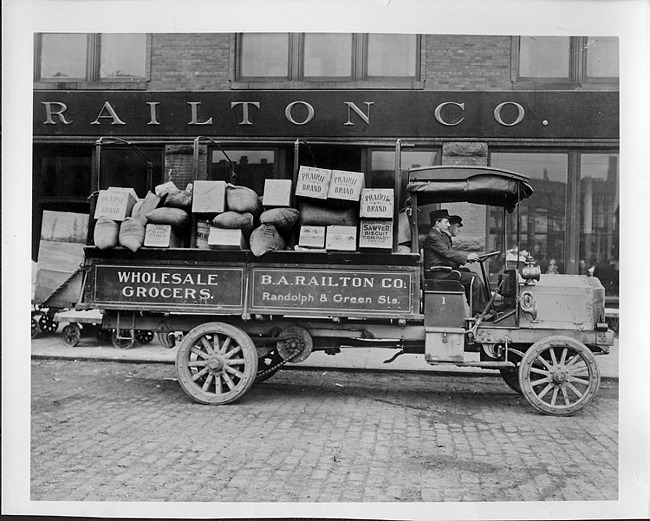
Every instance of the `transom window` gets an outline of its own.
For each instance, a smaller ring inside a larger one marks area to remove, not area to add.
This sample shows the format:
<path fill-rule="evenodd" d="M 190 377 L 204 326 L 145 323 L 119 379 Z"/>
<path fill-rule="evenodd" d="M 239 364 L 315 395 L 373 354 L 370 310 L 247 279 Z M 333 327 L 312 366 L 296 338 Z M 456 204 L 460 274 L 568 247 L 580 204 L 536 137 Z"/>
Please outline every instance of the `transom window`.
<path fill-rule="evenodd" d="M 600 82 L 618 80 L 619 74 L 618 37 L 570 37 L 548 36 L 523 36 L 519 38 L 518 59 L 518 81 L 534 81 L 585 82 L 589 81 Z"/>
<path fill-rule="evenodd" d="M 47 33 L 36 35 L 36 55 L 35 80 L 64 82 L 79 81 L 91 82 L 102 81 L 125 81 L 144 80 L 146 75 L 146 56 L 147 34 L 137 34 L 118 33 L 90 34 Z"/>
<path fill-rule="evenodd" d="M 246 81 L 255 80 L 311 81 L 328 80 L 340 80 L 357 81 L 397 78 L 415 80 L 419 79 L 419 62 L 420 44 L 418 35 L 408 34 L 360 34 L 338 33 L 243 33 L 238 36 L 238 79 Z"/>

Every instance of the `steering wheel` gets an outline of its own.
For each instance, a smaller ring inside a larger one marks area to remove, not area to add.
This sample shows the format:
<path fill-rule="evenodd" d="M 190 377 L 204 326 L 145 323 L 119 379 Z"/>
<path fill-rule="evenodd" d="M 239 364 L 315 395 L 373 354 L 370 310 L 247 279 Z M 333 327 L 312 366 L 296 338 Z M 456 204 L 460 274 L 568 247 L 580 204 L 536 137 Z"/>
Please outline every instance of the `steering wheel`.
<path fill-rule="evenodd" d="M 497 251 L 488 253 L 478 256 L 478 257 L 477 261 L 481 263 L 485 261 L 489 258 L 497 255 L 501 253 L 500 251 Z"/>

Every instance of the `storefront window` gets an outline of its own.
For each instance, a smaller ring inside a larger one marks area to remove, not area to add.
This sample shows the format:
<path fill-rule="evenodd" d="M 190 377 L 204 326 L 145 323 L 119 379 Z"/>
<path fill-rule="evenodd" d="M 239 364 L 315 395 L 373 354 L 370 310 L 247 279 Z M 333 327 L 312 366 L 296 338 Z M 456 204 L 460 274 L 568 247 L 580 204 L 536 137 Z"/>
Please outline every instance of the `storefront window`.
<path fill-rule="evenodd" d="M 350 77 L 352 73 L 352 34 L 326 34 L 316 33 L 314 34 L 305 34 L 304 41 L 304 52 L 305 56 L 304 65 L 304 77 Z"/>
<path fill-rule="evenodd" d="M 257 194 L 262 195 L 264 191 L 264 184 L 266 179 L 277 177 L 278 168 L 275 150 L 225 150 L 228 157 L 234 166 L 236 184 L 253 189 Z M 211 150 L 209 175 L 210 179 L 231 182 L 231 169 L 223 153 L 219 150 Z"/>
<path fill-rule="evenodd" d="M 241 38 L 241 76 L 246 77 L 287 77 L 288 73 L 289 53 L 289 34 L 285 33 L 276 34 L 274 33 L 244 33 Z"/>
<path fill-rule="evenodd" d="M 579 240 L 579 268 L 582 273 L 590 271 L 600 279 L 606 290 L 607 295 L 618 295 L 619 279 L 618 263 L 619 259 L 619 189 L 618 154 L 580 154 L 580 169 L 579 192 L 580 203 Z"/>
<path fill-rule="evenodd" d="M 101 43 L 100 77 L 111 79 L 122 79 L 145 78 L 146 57 L 144 52 L 133 52 L 135 49 L 146 49 L 146 34 L 102 34 Z"/>
<path fill-rule="evenodd" d="M 558 153 L 520 153 L 498 152 L 491 155 L 491 166 L 520 173 L 529 176 L 534 192 L 532 197 L 523 201 L 519 206 L 521 215 L 520 232 L 520 241 L 517 245 L 517 211 L 506 215 L 506 261 L 517 262 L 517 248 L 522 259 L 522 251 L 530 254 L 540 266 L 542 273 L 546 273 L 550 261 L 554 260 L 560 273 L 565 273 L 567 229 L 566 207 L 568 168 L 568 154 Z M 504 251 L 503 238 L 499 236 L 502 221 L 503 208 L 489 208 L 489 249 L 496 251 Z"/>
<path fill-rule="evenodd" d="M 149 159 L 153 165 L 150 181 L 148 177 L 148 168 L 147 161 L 133 149 L 125 147 L 116 148 L 104 147 L 101 151 L 101 175 L 99 189 L 105 189 L 111 186 L 122 187 L 133 187 L 140 198 L 144 198 L 148 191 L 153 191 L 156 185 L 162 183 L 163 147 L 156 147 L 137 146 Z"/>

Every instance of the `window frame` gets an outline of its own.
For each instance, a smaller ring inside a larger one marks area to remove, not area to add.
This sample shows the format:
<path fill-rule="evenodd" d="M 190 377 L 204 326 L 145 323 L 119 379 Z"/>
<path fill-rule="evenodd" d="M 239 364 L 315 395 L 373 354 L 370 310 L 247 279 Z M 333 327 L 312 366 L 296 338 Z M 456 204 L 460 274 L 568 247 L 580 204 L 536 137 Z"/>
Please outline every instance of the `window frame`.
<path fill-rule="evenodd" d="M 587 87 L 593 89 L 618 89 L 620 80 L 620 62 L 619 66 L 619 76 L 613 77 L 593 77 L 587 76 L 588 48 L 588 39 L 596 36 L 569 36 L 569 78 L 547 77 L 532 77 L 520 76 L 520 48 L 522 36 L 513 36 L 511 42 L 511 82 L 519 89 L 525 90 L 538 88 L 559 90 L 564 89 L 573 89 Z"/>
<path fill-rule="evenodd" d="M 144 90 L 151 77 L 151 59 L 152 37 L 151 33 L 146 33 L 145 52 L 145 69 L 143 77 L 130 79 L 101 78 L 100 74 L 101 62 L 101 45 L 102 33 L 86 33 L 87 47 L 85 78 L 72 78 L 63 80 L 55 78 L 41 78 L 42 49 L 42 38 L 44 33 L 36 33 L 34 41 L 34 67 L 33 72 L 34 90 L 54 89 L 117 90 L 121 89 Z M 126 33 L 130 34 L 143 34 L 141 33 Z"/>
<path fill-rule="evenodd" d="M 243 53 L 242 38 L 247 33 L 236 33 L 234 39 L 234 63 L 233 80 L 231 84 L 232 89 L 320 89 L 343 88 L 385 88 L 424 89 L 422 78 L 422 67 L 424 48 L 422 44 L 422 35 L 414 34 L 416 41 L 415 50 L 416 54 L 414 75 L 409 77 L 401 76 L 368 76 L 367 72 L 368 52 L 368 33 L 346 33 L 352 35 L 351 62 L 351 77 L 325 76 L 304 76 L 304 55 L 305 34 L 311 33 L 284 33 L 289 35 L 288 58 L 289 62 L 287 77 L 242 76 L 242 63 Z"/>

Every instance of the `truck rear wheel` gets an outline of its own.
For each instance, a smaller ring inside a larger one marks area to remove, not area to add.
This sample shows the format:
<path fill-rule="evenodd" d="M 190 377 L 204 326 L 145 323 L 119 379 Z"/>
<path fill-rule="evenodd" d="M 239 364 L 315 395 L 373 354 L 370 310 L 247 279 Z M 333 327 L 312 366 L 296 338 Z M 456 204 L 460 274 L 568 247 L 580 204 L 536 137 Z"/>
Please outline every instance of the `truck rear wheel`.
<path fill-rule="evenodd" d="M 532 345 L 525 353 L 519 368 L 519 383 L 524 396 L 534 408 L 546 414 L 560 416 L 570 415 L 584 408 L 594 397 L 598 389 L 600 381 L 599 370 L 594 356 L 585 345 L 569 337 L 553 336 L 541 340 Z"/>
<path fill-rule="evenodd" d="M 247 392 L 255 380 L 258 364 L 257 351 L 251 338 L 242 330 L 226 323 L 210 322 L 196 327 L 184 336 L 179 348 L 176 360 L 176 370 L 179 381 L 184 391 L 196 401 L 203 404 L 216 405 L 228 404 L 238 399 Z"/>

